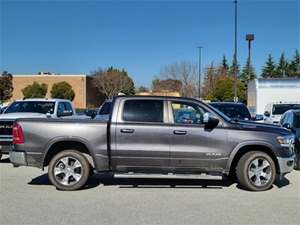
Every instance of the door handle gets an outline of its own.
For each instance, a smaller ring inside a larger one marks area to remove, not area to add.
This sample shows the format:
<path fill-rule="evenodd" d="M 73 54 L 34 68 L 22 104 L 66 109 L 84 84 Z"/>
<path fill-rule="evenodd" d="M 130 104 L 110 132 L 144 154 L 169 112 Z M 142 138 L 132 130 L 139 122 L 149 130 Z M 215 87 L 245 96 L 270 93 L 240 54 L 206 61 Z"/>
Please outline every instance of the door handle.
<path fill-rule="evenodd" d="M 121 133 L 134 133 L 134 129 L 121 129 L 121 131 L 120 129 Z"/>
<path fill-rule="evenodd" d="M 173 134 L 178 135 L 186 135 L 187 133 L 187 131 L 181 130 L 175 130 L 174 129 Z"/>

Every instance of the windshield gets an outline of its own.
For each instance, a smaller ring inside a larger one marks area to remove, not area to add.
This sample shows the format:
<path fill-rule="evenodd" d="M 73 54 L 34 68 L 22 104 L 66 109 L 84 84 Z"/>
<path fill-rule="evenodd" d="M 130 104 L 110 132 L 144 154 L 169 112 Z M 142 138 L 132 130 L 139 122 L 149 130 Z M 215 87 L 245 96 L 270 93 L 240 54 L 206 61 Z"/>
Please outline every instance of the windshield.
<path fill-rule="evenodd" d="M 108 101 L 110 102 L 105 102 L 100 109 L 98 114 L 100 115 L 104 115 L 112 113 L 111 112 L 112 102 Z"/>
<path fill-rule="evenodd" d="M 220 111 L 222 112 L 229 117 L 233 119 L 239 119 L 243 120 L 245 119 L 250 120 L 251 118 L 251 116 L 248 110 L 245 106 L 241 105 L 231 105 L 211 104 L 212 106 L 216 108 Z"/>
<path fill-rule="evenodd" d="M 300 109 L 300 104 L 274 104 L 273 107 L 272 114 L 275 115 L 279 115 L 283 114 L 287 111 L 293 109 Z"/>
<path fill-rule="evenodd" d="M 33 101 L 35 102 L 27 101 L 20 102 L 22 101 L 18 101 L 13 103 L 6 109 L 5 114 L 10 113 L 22 112 L 31 113 L 38 113 L 45 114 L 49 112 L 51 114 L 55 113 L 54 112 L 55 102 Z"/>

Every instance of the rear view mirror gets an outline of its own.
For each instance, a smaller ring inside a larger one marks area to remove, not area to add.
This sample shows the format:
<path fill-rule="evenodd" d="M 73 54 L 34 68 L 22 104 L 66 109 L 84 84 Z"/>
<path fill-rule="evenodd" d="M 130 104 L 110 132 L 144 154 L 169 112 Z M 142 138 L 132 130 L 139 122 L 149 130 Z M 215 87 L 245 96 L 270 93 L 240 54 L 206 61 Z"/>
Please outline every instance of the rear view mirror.
<path fill-rule="evenodd" d="M 288 123 L 286 123 L 282 125 L 283 127 L 287 129 L 291 129 L 292 128 L 290 124 Z"/>
<path fill-rule="evenodd" d="M 265 111 L 264 114 L 265 115 L 263 116 L 270 117 L 270 112 L 269 111 Z"/>

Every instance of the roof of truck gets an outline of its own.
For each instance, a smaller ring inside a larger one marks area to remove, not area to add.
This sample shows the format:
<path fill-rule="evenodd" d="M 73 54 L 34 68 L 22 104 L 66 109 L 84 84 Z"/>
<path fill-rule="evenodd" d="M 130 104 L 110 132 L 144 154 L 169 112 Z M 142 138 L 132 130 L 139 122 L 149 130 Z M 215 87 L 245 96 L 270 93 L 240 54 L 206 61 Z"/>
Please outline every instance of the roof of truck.
<path fill-rule="evenodd" d="M 51 99 L 45 98 L 30 98 L 26 99 L 20 99 L 15 101 L 43 101 L 47 102 L 60 101 L 71 101 L 67 99 L 61 99 L 49 98 Z"/>

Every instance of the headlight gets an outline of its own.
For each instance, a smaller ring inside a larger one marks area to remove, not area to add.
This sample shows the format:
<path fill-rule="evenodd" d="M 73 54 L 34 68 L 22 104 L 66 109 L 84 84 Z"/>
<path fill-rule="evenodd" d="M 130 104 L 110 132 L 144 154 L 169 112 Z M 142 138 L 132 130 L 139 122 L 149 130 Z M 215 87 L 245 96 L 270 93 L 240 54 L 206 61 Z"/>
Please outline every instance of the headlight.
<path fill-rule="evenodd" d="M 290 136 L 281 136 L 277 137 L 277 142 L 283 147 L 288 147 L 290 149 L 294 149 L 295 139 L 296 138 L 292 135 L 288 135 Z"/>

